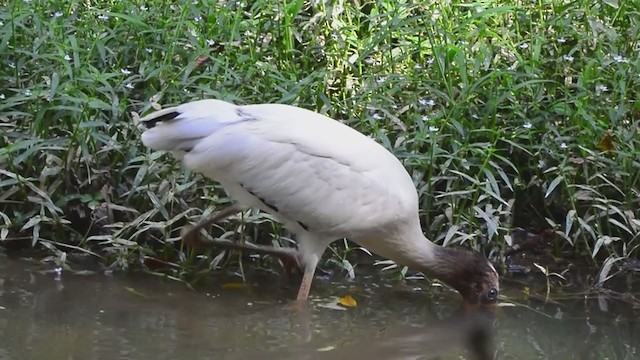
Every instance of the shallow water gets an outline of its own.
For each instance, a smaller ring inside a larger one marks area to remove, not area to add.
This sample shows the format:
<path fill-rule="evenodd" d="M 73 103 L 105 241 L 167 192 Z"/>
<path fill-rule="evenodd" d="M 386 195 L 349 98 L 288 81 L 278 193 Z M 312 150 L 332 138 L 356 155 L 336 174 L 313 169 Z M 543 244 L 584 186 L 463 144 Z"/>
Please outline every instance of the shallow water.
<path fill-rule="evenodd" d="M 207 285 L 194 291 L 179 283 L 144 274 L 111 276 L 102 274 L 79 275 L 66 272 L 60 274 L 45 272 L 31 262 L 0 258 L 0 359 L 245 359 L 257 356 L 261 359 L 342 359 L 355 358 L 382 359 L 482 359 L 482 352 L 488 349 L 491 358 L 510 359 L 640 359 L 640 338 L 639 309 L 623 302 L 607 301 L 607 312 L 597 301 L 578 298 L 545 305 L 542 301 L 532 300 L 524 306 L 501 307 L 493 320 L 482 317 L 468 319 L 455 317 L 457 296 L 449 292 L 418 291 L 415 286 L 426 286 L 426 281 L 417 281 L 408 286 L 371 276 L 359 276 L 356 282 L 317 278 L 312 291 L 313 298 L 307 308 L 293 307 L 294 287 L 285 286 L 286 281 L 274 275 L 251 276 L 248 286 L 240 286 L 228 278 L 215 278 Z M 357 307 L 339 311 L 327 306 L 336 296 L 350 294 L 359 302 Z M 470 334 L 477 334 L 478 330 L 488 331 L 480 341 L 484 350 L 469 346 Z M 505 292 L 515 294 L 521 290 L 515 286 Z"/>

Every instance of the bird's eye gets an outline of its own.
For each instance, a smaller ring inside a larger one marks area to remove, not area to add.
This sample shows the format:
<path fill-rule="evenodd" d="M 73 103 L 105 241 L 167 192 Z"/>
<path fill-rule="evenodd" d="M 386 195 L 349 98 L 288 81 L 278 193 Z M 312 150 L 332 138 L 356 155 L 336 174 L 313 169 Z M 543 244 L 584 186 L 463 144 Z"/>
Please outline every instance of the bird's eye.
<path fill-rule="evenodd" d="M 497 289 L 493 288 L 491 288 L 487 293 L 487 299 L 488 301 L 493 302 L 497 300 L 498 293 Z"/>

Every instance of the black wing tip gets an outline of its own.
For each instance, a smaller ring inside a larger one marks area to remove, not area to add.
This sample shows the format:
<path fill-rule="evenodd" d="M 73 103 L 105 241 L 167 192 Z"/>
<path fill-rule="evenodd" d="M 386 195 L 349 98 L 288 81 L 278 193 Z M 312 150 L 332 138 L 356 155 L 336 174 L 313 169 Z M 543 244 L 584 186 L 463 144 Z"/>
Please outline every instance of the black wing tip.
<path fill-rule="evenodd" d="M 169 121 L 174 119 L 180 115 L 180 114 L 177 110 L 173 110 L 175 111 L 168 112 L 159 116 L 151 118 L 148 120 L 143 121 L 143 124 L 149 129 L 154 127 L 160 122 Z"/>

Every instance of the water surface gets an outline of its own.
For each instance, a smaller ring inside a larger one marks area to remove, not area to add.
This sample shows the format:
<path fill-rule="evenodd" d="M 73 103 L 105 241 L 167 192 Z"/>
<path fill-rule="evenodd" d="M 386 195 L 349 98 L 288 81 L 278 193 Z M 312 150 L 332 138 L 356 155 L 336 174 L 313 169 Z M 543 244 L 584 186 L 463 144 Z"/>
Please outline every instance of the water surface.
<path fill-rule="evenodd" d="M 504 285 L 507 295 L 523 306 L 501 307 L 494 320 L 456 318 L 457 296 L 447 291 L 425 291 L 426 281 L 403 283 L 370 275 L 358 276 L 357 282 L 349 282 L 335 275 L 332 280 L 316 278 L 309 307 L 294 307 L 295 286 L 288 286 L 285 278 L 272 275 L 252 275 L 244 288 L 233 277 L 215 277 L 208 284 L 193 290 L 180 283 L 144 274 L 106 275 L 102 272 L 80 275 L 69 272 L 56 273 L 28 261 L 0 258 L 0 359 L 244 359 L 256 357 L 263 359 L 469 359 L 482 358 L 470 340 L 470 332 L 489 329 L 487 350 L 498 359 L 639 359 L 640 340 L 639 309 L 629 302 L 594 299 L 574 296 L 567 300 L 546 302 L 531 296 L 528 301 L 517 300 L 524 285 Z M 331 309 L 335 297 L 350 294 L 359 302 L 357 307 L 344 310 Z"/>

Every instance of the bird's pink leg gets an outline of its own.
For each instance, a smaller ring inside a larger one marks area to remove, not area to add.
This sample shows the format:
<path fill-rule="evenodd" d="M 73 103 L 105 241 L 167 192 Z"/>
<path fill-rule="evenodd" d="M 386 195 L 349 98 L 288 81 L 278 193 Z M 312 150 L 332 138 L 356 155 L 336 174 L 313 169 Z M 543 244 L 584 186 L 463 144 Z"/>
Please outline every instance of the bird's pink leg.
<path fill-rule="evenodd" d="M 297 299 L 298 302 L 303 302 L 307 300 L 314 277 L 315 272 L 318 261 L 316 258 L 312 261 L 308 261 L 305 265 L 305 270 L 298 294 Z"/>

